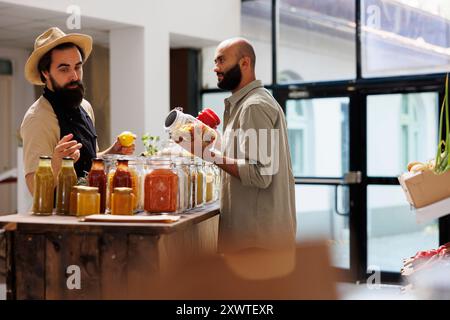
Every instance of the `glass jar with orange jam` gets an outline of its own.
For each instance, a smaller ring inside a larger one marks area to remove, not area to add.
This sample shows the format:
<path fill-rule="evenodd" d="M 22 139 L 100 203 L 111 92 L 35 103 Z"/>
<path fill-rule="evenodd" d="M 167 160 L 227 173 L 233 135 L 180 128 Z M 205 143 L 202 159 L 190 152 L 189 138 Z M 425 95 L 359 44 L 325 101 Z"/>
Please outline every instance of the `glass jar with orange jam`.
<path fill-rule="evenodd" d="M 100 194 L 97 187 L 78 186 L 77 205 L 77 216 L 84 216 L 94 214 L 100 214 Z"/>
<path fill-rule="evenodd" d="M 178 204 L 178 194 L 179 178 L 171 163 L 170 159 L 159 158 L 159 159 L 154 158 L 148 161 L 148 170 L 145 177 L 144 194 L 144 210 L 150 213 L 177 212 Z"/>
<path fill-rule="evenodd" d="M 134 211 L 135 201 L 136 203 L 132 188 L 122 188 L 118 187 L 120 188 L 115 188 L 112 194 L 111 205 L 111 215 L 133 215 Z"/>
<path fill-rule="evenodd" d="M 83 186 L 81 186 L 74 185 L 76 186 L 73 186 L 71 191 L 70 198 L 69 215 L 77 216 L 77 202 L 79 190 L 79 188 Z"/>

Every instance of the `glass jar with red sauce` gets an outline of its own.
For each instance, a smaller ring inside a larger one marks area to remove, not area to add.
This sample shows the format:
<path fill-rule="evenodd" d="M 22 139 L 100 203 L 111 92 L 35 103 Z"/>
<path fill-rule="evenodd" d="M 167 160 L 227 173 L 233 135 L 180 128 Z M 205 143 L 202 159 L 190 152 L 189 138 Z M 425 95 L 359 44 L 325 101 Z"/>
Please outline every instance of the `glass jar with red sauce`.
<path fill-rule="evenodd" d="M 162 213 L 166 212 L 171 213 L 177 212 L 178 206 L 179 179 L 178 172 L 174 167 L 170 159 L 164 158 L 154 158 L 149 160 L 147 164 L 148 170 L 145 177 L 144 188 L 144 211 L 151 213 Z"/>

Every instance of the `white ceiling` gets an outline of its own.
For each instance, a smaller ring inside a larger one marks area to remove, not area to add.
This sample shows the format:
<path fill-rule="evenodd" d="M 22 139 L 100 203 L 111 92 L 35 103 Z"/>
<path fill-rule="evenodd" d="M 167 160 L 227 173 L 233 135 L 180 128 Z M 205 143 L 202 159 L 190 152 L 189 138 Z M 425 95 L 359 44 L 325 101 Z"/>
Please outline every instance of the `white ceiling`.
<path fill-rule="evenodd" d="M 127 25 L 115 22 L 97 19 L 81 16 L 81 29 L 77 30 L 69 30 L 66 26 L 67 14 L 58 12 L 14 5 L 0 2 L 0 46 L 23 48 L 32 50 L 36 38 L 47 29 L 54 26 L 58 27 L 66 33 L 83 33 L 92 36 L 94 40 L 94 44 L 109 47 L 109 31 L 114 29 L 127 27 Z"/>
<path fill-rule="evenodd" d="M 179 48 L 197 48 L 199 49 L 205 47 L 214 46 L 219 45 L 217 41 L 208 40 L 206 39 L 198 38 L 172 33 L 170 35 L 170 47 L 174 49 Z"/>
<path fill-rule="evenodd" d="M 67 14 L 59 12 L 28 7 L 5 3 L 0 1 L 0 46 L 5 47 L 23 48 L 32 51 L 35 39 L 42 33 L 49 28 L 54 26 L 58 27 L 66 33 L 82 33 L 87 34 L 93 37 L 95 45 L 100 45 L 105 47 L 109 47 L 109 31 L 130 26 L 125 24 L 82 16 L 81 19 L 81 30 L 69 30 L 66 26 Z M 217 42 L 178 34 L 170 33 L 170 48 L 199 48 L 217 45 Z"/>

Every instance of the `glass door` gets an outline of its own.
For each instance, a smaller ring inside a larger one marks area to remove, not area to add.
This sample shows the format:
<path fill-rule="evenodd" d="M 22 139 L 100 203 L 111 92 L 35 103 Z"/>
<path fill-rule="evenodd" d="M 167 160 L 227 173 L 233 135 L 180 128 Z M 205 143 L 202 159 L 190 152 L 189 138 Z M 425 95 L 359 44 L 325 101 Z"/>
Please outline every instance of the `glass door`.
<path fill-rule="evenodd" d="M 434 157 L 438 140 L 439 92 L 370 93 L 366 92 L 355 92 L 345 96 L 321 96 L 316 93 L 287 89 L 278 92 L 277 98 L 285 110 L 293 169 L 296 181 L 297 240 L 317 238 L 328 240 L 334 266 L 363 281 L 376 270 L 380 271 L 384 281 L 398 281 L 403 259 L 414 255 L 418 251 L 439 247 L 439 221 L 433 221 L 419 226 L 398 182 L 398 176 L 405 171 L 408 162 L 415 160 L 424 162 Z"/>
<path fill-rule="evenodd" d="M 328 240 L 331 249 L 333 266 L 343 269 L 350 269 L 350 225 L 349 221 L 350 209 L 350 191 L 348 184 L 355 181 L 350 181 L 349 166 L 349 113 L 350 97 L 305 98 L 297 97 L 297 92 L 288 92 L 280 100 L 285 110 L 293 169 L 296 180 L 296 203 L 298 227 L 297 232 L 297 240 L 300 241 L 320 238 Z"/>

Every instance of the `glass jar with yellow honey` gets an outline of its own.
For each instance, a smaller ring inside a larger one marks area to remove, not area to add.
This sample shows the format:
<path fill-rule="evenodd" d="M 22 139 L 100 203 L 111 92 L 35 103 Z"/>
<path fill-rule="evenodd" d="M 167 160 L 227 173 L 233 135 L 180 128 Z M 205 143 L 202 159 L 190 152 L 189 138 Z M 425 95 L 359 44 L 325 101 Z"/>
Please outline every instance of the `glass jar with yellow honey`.
<path fill-rule="evenodd" d="M 63 157 L 62 164 L 57 180 L 56 205 L 56 213 L 63 215 L 69 215 L 70 211 L 70 197 L 72 188 L 77 182 L 77 176 L 74 167 L 74 159 L 69 157 Z"/>
<path fill-rule="evenodd" d="M 54 177 L 51 165 L 51 157 L 45 156 L 40 156 L 39 164 L 34 176 L 33 203 L 32 212 L 36 215 L 40 215 L 45 216 L 52 215 L 53 211 L 54 201 L 54 190 L 55 184 Z"/>

